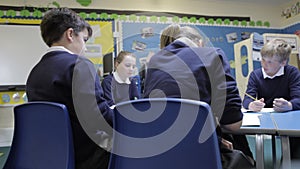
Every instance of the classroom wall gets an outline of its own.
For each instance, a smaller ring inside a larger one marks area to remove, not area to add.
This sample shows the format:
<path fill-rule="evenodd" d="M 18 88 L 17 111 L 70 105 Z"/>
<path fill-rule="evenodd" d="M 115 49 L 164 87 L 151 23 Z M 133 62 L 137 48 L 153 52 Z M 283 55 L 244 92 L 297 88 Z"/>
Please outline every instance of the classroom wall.
<path fill-rule="evenodd" d="M 298 10 L 299 14 L 295 15 L 292 15 L 294 16 L 288 18 L 282 17 L 280 17 L 279 22 L 280 22 L 280 26 L 283 27 L 291 26 L 297 23 L 300 23 L 300 10 L 299 12 Z M 297 3 L 300 3 L 300 1 L 298 0 L 292 0 L 291 2 L 287 3 L 283 9 L 284 10 L 285 10 L 292 7 L 293 6 Z"/>
<path fill-rule="evenodd" d="M 14 126 L 13 113 L 13 108 L 12 106 L 8 106 L 6 107 L 1 107 L 0 110 L 0 129 L 3 128 L 12 128 L 10 127 Z"/>
<path fill-rule="evenodd" d="M 221 16 L 234 16 L 249 17 L 253 20 L 270 21 L 271 27 L 280 28 L 284 28 L 299 22 L 300 18 L 300 14 L 289 18 L 281 17 L 281 13 L 284 9 L 300 1 L 298 0 L 292 0 L 281 6 L 275 5 L 268 3 L 255 3 L 251 0 L 246 1 L 236 0 L 231 0 L 230 2 L 223 0 L 189 0 L 189 4 L 187 1 L 180 0 L 128 0 L 124 1 L 116 0 L 92 0 L 92 3 L 87 7 L 82 6 L 74 0 L 55 0 L 62 6 L 67 6 L 71 8 L 101 9 L 124 10 L 137 10 L 144 11 L 167 12 L 183 13 L 200 15 Z M 16 0 L 1 0 L 0 5 L 15 6 L 25 6 L 44 7 L 53 2 L 52 0 L 39 0 L 41 1 L 29 0 L 24 1 Z M 13 127 L 13 122 L 12 107 L 0 107 L 0 128 L 7 128 Z M 234 52 L 228 52 L 229 59 L 234 57 L 229 54 Z M 238 27 L 233 29 L 239 29 Z M 216 35 L 212 35 L 214 38 Z"/>
<path fill-rule="evenodd" d="M 90 5 L 86 7 L 81 6 L 76 0 L 55 0 L 62 6 L 67 6 L 71 8 L 81 8 L 102 9 L 125 10 L 155 11 L 156 12 L 171 12 L 193 14 L 199 15 L 220 16 L 232 16 L 251 17 L 251 20 L 257 21 L 258 20 L 265 21 L 269 21 L 272 27 L 283 27 L 299 21 L 300 16 L 295 17 L 288 19 L 284 19 L 281 15 L 281 11 L 287 7 L 294 4 L 300 0 L 296 0 L 284 1 L 283 5 L 278 5 L 272 1 L 267 3 L 263 2 L 250 0 L 246 1 L 234 0 L 227 1 L 223 0 L 185 0 L 187 1 L 179 0 L 125 0 L 90 0 L 92 1 Z M 50 3 L 54 2 L 50 0 L 42 0 L 38 1 L 34 0 L 28 0 L 24 1 L 16 0 L 1 0 L 0 5 L 15 6 L 30 6 L 43 7 Z"/>

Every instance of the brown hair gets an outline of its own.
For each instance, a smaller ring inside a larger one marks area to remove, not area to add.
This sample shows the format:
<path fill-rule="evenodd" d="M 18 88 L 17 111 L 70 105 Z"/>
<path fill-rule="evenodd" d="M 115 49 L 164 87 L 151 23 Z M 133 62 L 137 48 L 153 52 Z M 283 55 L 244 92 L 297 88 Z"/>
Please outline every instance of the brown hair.
<path fill-rule="evenodd" d="M 160 38 L 160 47 L 161 49 L 165 47 L 174 41 L 179 33 L 180 33 L 180 25 L 176 24 L 172 24 L 168 26 L 162 31 Z"/>
<path fill-rule="evenodd" d="M 120 51 L 118 55 L 115 59 L 115 62 L 120 63 L 123 61 L 124 57 L 128 55 L 133 57 L 136 58 L 136 57 L 133 53 L 126 51 L 121 51 L 121 53 Z"/>

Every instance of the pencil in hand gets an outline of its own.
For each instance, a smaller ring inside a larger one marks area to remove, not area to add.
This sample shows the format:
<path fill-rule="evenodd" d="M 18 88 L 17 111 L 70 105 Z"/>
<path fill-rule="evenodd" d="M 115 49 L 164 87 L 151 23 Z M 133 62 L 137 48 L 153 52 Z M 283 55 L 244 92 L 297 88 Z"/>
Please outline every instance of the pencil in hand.
<path fill-rule="evenodd" d="M 259 100 L 255 98 L 249 94 L 245 92 L 243 93 L 255 101 Z"/>

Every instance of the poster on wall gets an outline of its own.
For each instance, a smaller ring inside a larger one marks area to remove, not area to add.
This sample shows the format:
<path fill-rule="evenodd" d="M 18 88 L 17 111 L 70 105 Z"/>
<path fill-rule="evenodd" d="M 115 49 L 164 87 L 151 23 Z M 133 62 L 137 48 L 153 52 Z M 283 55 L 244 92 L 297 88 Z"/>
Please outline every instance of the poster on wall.
<path fill-rule="evenodd" d="M 161 32 L 165 27 L 169 25 L 170 24 L 166 24 L 144 23 L 133 23 L 125 22 L 123 23 L 122 24 L 122 30 L 123 50 L 127 51 L 132 52 L 136 55 L 137 59 L 137 71 L 140 71 L 141 68 L 144 63 L 151 58 L 152 55 L 160 50 L 159 45 L 160 41 L 159 40 Z"/>
<path fill-rule="evenodd" d="M 93 30 L 93 34 L 91 38 L 87 41 L 86 46 L 87 50 L 85 53 L 86 57 L 88 57 L 95 65 L 95 67 L 100 75 L 103 76 L 104 71 L 103 68 L 103 58 L 106 54 L 113 53 L 114 51 L 114 47 L 113 26 L 113 22 L 111 21 L 88 21 L 91 26 Z"/>

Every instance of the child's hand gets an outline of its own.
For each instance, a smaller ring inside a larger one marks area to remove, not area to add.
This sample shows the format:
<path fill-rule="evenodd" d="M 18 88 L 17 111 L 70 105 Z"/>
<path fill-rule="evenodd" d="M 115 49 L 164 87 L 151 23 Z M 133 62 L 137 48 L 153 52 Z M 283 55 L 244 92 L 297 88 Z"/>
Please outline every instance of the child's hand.
<path fill-rule="evenodd" d="M 262 110 L 262 107 L 263 109 L 265 105 L 264 100 L 264 98 L 262 98 L 259 100 L 254 101 L 249 104 L 249 110 L 253 111 L 258 112 Z"/>
<path fill-rule="evenodd" d="M 288 101 L 282 98 L 276 98 L 275 100 L 274 98 L 273 105 L 273 109 L 278 112 L 281 112 L 288 111 L 292 110 L 292 104 Z"/>
<path fill-rule="evenodd" d="M 232 151 L 233 147 L 233 144 L 229 141 L 222 138 L 221 142 L 223 146 L 227 148 L 227 149 L 231 149 Z"/>

